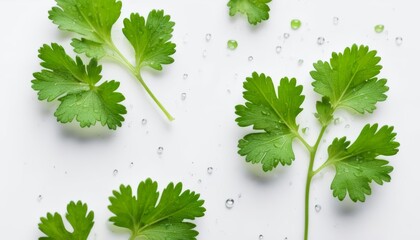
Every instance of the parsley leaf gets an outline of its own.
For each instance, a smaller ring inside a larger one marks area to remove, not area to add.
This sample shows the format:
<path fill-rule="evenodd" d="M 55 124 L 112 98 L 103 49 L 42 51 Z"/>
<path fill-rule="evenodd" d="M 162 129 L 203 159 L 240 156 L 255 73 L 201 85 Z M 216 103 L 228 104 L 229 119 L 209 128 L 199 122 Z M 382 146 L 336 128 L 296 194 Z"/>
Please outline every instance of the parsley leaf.
<path fill-rule="evenodd" d="M 204 201 L 199 199 L 200 195 L 188 190 L 182 192 L 182 183 L 175 184 L 171 183 L 163 190 L 159 200 L 158 184 L 150 179 L 140 183 L 137 190 L 137 196 L 133 196 L 131 186 L 120 185 L 120 191 L 114 191 L 113 195 L 110 199 L 111 204 L 108 208 L 114 215 L 109 219 L 116 226 L 129 229 L 132 235 L 130 239 L 141 237 L 152 240 L 170 239 L 177 240 L 195 240 L 198 232 L 194 230 L 195 224 L 184 220 L 192 220 L 198 217 L 204 216 L 205 208 L 203 207 Z"/>
<path fill-rule="evenodd" d="M 57 99 L 61 102 L 55 113 L 58 121 L 64 123 L 72 122 L 75 119 L 79 122 L 81 127 L 89 127 L 95 125 L 98 120 L 103 126 L 107 125 L 111 129 L 117 129 L 125 119 L 121 116 L 126 113 L 126 108 L 120 104 L 125 98 L 121 93 L 116 92 L 120 83 L 113 81 L 107 81 L 98 86 L 96 84 L 101 80 L 102 76 L 100 75 L 102 68 L 93 58 L 88 65 L 84 65 L 83 61 L 78 57 L 74 60 L 66 54 L 65 50 L 59 45 L 55 43 L 50 45 L 44 45 L 39 51 L 39 58 L 44 61 L 40 64 L 45 68 L 40 72 L 34 73 L 35 80 L 32 81 L 32 88 L 38 92 L 38 96 L 40 100 L 52 101 Z"/>
<path fill-rule="evenodd" d="M 136 66 L 139 70 L 143 66 L 148 66 L 158 70 L 162 70 L 162 64 L 170 64 L 174 62 L 174 60 L 170 55 L 174 55 L 176 45 L 169 41 L 172 37 L 174 22 L 170 21 L 170 16 L 164 15 L 163 11 L 152 10 L 148 15 L 147 22 L 143 17 L 138 14 L 131 14 L 130 19 L 125 19 L 123 32 L 134 48 L 136 60 Z"/>
<path fill-rule="evenodd" d="M 336 174 L 331 185 L 333 191 L 333 195 L 342 201 L 347 194 L 354 202 L 359 201 L 364 202 L 366 195 L 371 195 L 370 183 L 373 181 L 380 185 L 391 180 L 390 174 L 394 168 L 388 165 L 388 161 L 380 159 L 380 156 L 391 156 L 397 154 L 399 145 L 395 140 L 396 133 L 393 132 L 393 127 L 385 126 L 379 129 L 377 124 L 371 125 L 366 125 L 361 132 L 358 137 L 352 145 L 344 137 L 340 139 L 336 138 L 328 149 L 329 157 L 326 165 L 334 165 L 336 170 Z"/>
<path fill-rule="evenodd" d="M 229 13 L 231 17 L 232 16 L 236 15 L 238 12 L 247 15 L 248 19 L 248 22 L 253 25 L 255 25 L 263 21 L 264 20 L 268 20 L 269 18 L 269 13 L 270 9 L 268 5 L 271 1 L 272 0 L 230 0 L 227 5 L 230 9 Z"/>
<path fill-rule="evenodd" d="M 263 74 L 259 75 L 255 72 L 248 78 L 244 84 L 244 99 L 248 101 L 243 105 L 236 106 L 237 122 L 240 127 L 252 126 L 256 130 L 264 130 L 264 132 L 254 133 L 249 134 L 239 141 L 238 147 L 240 148 L 238 153 L 243 156 L 246 156 L 246 161 L 254 163 L 262 163 L 264 172 L 271 170 L 280 163 L 283 165 L 290 165 L 295 158 L 292 147 L 293 138 L 297 137 L 298 126 L 296 123 L 296 117 L 302 110 L 301 106 L 305 97 L 301 95 L 303 87 L 296 84 L 296 79 L 282 78 L 277 93 L 275 89 L 271 78 Z"/>
<path fill-rule="evenodd" d="M 41 217 L 41 223 L 39 224 L 39 228 L 46 236 L 38 238 L 41 240 L 85 240 L 87 239 L 94 224 L 94 213 L 91 211 L 88 212 L 88 208 L 87 205 L 83 203 L 79 201 L 76 203 L 71 201 L 67 206 L 67 211 L 66 218 L 70 224 L 74 232 L 69 232 L 65 227 L 61 215 L 57 213 L 52 214 L 48 213 L 46 217 Z"/>
<path fill-rule="evenodd" d="M 52 8 L 49 13 L 49 18 L 62 30 L 73 32 L 82 36 L 82 40 L 74 39 L 72 44 L 76 53 L 86 53 L 86 56 L 98 58 L 105 56 L 105 52 L 111 39 L 111 33 L 112 27 L 119 17 L 121 13 L 122 2 L 115 0 L 56 0 L 57 6 Z"/>
<path fill-rule="evenodd" d="M 360 46 L 354 45 L 350 48 L 346 48 L 343 53 L 333 53 L 329 63 L 320 61 L 314 64 L 315 71 L 311 71 L 311 75 L 314 80 L 313 85 L 315 91 L 329 99 L 333 109 L 343 107 L 352 109 L 360 113 L 373 112 L 376 108 L 376 103 L 387 99 L 385 94 L 388 90 L 385 79 L 380 79 L 376 78 L 382 68 L 379 64 L 381 58 L 376 55 L 377 51 L 370 51 L 367 46 Z"/>

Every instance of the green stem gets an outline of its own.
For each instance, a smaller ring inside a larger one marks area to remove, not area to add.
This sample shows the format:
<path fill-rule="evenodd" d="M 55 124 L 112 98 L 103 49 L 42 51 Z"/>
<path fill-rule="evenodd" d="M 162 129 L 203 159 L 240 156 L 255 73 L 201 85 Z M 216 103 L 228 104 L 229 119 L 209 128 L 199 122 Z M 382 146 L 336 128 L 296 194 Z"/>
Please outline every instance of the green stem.
<path fill-rule="evenodd" d="M 149 95 L 154 101 L 165 115 L 166 116 L 168 120 L 172 121 L 175 119 L 174 118 L 166 109 L 160 102 L 153 93 L 142 78 L 140 74 L 140 71 L 134 66 L 130 62 L 119 50 L 112 41 L 107 41 L 108 47 L 113 51 L 115 55 L 113 56 L 112 57 L 119 62 L 129 69 L 132 74 L 133 74 L 143 87 Z"/>
<path fill-rule="evenodd" d="M 137 236 L 134 234 L 132 234 L 129 239 L 130 240 L 135 240 Z"/>
<path fill-rule="evenodd" d="M 309 200 L 311 183 L 313 176 L 315 176 L 317 172 L 313 170 L 313 168 L 317 151 L 321 140 L 326 130 L 327 126 L 323 126 L 321 130 L 317 140 L 314 146 L 310 148 L 309 153 L 310 151 L 310 160 L 308 168 L 307 175 L 305 191 L 305 219 L 304 236 L 304 240 L 308 240 L 309 230 Z"/>

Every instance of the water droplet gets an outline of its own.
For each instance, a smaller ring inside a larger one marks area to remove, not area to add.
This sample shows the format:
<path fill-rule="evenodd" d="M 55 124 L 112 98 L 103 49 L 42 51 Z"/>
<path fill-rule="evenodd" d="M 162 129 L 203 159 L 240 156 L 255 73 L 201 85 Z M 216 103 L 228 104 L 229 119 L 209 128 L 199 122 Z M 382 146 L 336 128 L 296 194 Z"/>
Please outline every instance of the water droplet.
<path fill-rule="evenodd" d="M 248 61 L 253 61 L 253 56 L 249 56 L 248 59 Z"/>
<path fill-rule="evenodd" d="M 38 194 L 37 201 L 40 202 L 41 202 L 43 198 L 44 197 L 40 194 L 39 196 Z"/>
<path fill-rule="evenodd" d="M 118 175 L 119 172 L 116 168 L 113 172 L 114 177 L 115 176 Z"/>
<path fill-rule="evenodd" d="M 258 238 L 260 240 L 264 239 L 264 237 L 261 233 Z"/>
<path fill-rule="evenodd" d="M 339 18 L 337 17 L 333 17 L 333 23 L 334 25 L 338 25 L 339 21 Z"/>
<path fill-rule="evenodd" d="M 205 37 L 206 41 L 209 42 L 211 40 L 212 36 L 210 33 L 207 33 Z"/>
<path fill-rule="evenodd" d="M 315 206 L 315 210 L 317 213 L 320 212 L 322 208 L 321 205 L 317 204 Z"/>
<path fill-rule="evenodd" d="M 207 170 L 207 172 L 210 176 L 213 172 L 213 167 L 208 167 Z"/>
<path fill-rule="evenodd" d="M 233 50 L 235 50 L 238 46 L 238 42 L 235 40 L 228 40 L 227 45 L 228 49 Z"/>
<path fill-rule="evenodd" d="M 299 66 L 303 64 L 304 62 L 304 60 L 303 59 L 299 59 L 298 62 L 298 64 Z"/>
<path fill-rule="evenodd" d="M 262 115 L 269 116 L 270 114 L 270 113 L 265 111 L 261 111 Z"/>
<path fill-rule="evenodd" d="M 379 24 L 375 26 L 374 29 L 376 33 L 382 33 L 384 30 L 384 25 L 380 24 Z"/>
<path fill-rule="evenodd" d="M 199 184 L 203 183 L 202 182 L 201 178 L 200 180 L 199 178 L 197 182 L 199 183 L 197 184 Z"/>
<path fill-rule="evenodd" d="M 395 40 L 396 45 L 398 46 L 402 45 L 403 39 L 402 37 L 396 37 Z"/>
<path fill-rule="evenodd" d="M 203 50 L 202 55 L 203 58 L 206 58 L 207 56 L 207 50 Z"/>
<path fill-rule="evenodd" d="M 284 33 L 283 36 L 286 40 L 287 39 L 290 37 L 290 34 L 288 33 Z"/>
<path fill-rule="evenodd" d="M 230 209 L 233 208 L 234 204 L 234 200 L 232 199 L 227 199 L 225 203 L 226 208 Z"/>
<path fill-rule="evenodd" d="M 279 143 L 275 143 L 274 146 L 277 148 L 281 148 L 282 146 L 283 145 Z"/>
<path fill-rule="evenodd" d="M 290 25 L 291 23 L 291 28 L 294 30 L 296 30 L 300 28 L 301 26 L 301 21 L 298 19 L 292 19 Z"/>
<path fill-rule="evenodd" d="M 189 75 L 186 73 L 183 74 L 183 78 L 184 80 L 188 79 Z"/>
<path fill-rule="evenodd" d="M 306 134 L 308 132 L 309 128 L 307 127 L 303 128 L 301 129 L 303 130 L 301 130 L 303 134 Z"/>
<path fill-rule="evenodd" d="M 279 54 L 281 52 L 282 48 L 281 46 L 276 46 L 276 53 Z"/>
<path fill-rule="evenodd" d="M 182 93 L 181 95 L 181 99 L 182 101 L 186 100 L 187 94 L 186 93 Z"/>
<path fill-rule="evenodd" d="M 337 125 L 341 123 L 341 118 L 338 117 L 333 120 L 335 126 L 336 125 Z"/>
<path fill-rule="evenodd" d="M 285 236 L 284 240 L 288 240 L 287 236 L 286 238 Z"/>
<path fill-rule="evenodd" d="M 346 129 L 350 128 L 350 124 L 346 124 L 345 127 Z"/>
<path fill-rule="evenodd" d="M 323 37 L 318 37 L 317 42 L 318 45 L 323 45 L 325 42 L 325 38 Z"/>
<path fill-rule="evenodd" d="M 148 121 L 146 120 L 148 119 L 142 119 L 141 123 L 143 124 L 141 125 L 146 125 Z"/>
<path fill-rule="evenodd" d="M 157 154 L 161 155 L 163 153 L 164 149 L 163 147 L 158 147 L 157 152 Z"/>
<path fill-rule="evenodd" d="M 129 166 L 130 168 L 134 166 L 134 162 L 131 162 Z"/>

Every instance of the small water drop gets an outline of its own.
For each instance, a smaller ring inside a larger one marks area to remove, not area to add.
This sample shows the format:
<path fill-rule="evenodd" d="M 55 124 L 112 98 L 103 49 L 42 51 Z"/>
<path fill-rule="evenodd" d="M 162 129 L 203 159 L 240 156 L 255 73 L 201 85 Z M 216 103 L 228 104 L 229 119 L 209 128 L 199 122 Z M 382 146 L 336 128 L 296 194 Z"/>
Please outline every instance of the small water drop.
<path fill-rule="evenodd" d="M 207 50 L 203 50 L 202 55 L 203 58 L 206 58 L 207 56 Z"/>
<path fill-rule="evenodd" d="M 288 33 L 284 33 L 283 36 L 286 40 L 287 39 L 290 37 L 290 34 Z"/>
<path fill-rule="evenodd" d="M 254 57 L 253 59 L 253 56 L 249 56 L 248 59 L 248 61 L 253 61 Z"/>
<path fill-rule="evenodd" d="M 291 23 L 291 28 L 294 30 L 296 30 L 300 28 L 301 26 L 301 21 L 298 19 L 292 19 L 290 25 Z"/>
<path fill-rule="evenodd" d="M 207 33 L 205 37 L 206 41 L 209 42 L 211 40 L 212 36 L 210 33 Z"/>
<path fill-rule="evenodd" d="M 226 208 L 230 209 L 233 208 L 234 204 L 234 200 L 232 199 L 227 199 L 225 203 Z"/>
<path fill-rule="evenodd" d="M 37 201 L 40 202 L 41 202 L 43 198 L 44 197 L 40 194 L 39 196 L 38 194 Z"/>
<path fill-rule="evenodd" d="M 228 49 L 233 50 L 235 50 L 238 46 L 238 42 L 235 40 L 228 40 L 227 45 Z"/>
<path fill-rule="evenodd" d="M 187 94 L 186 93 L 182 93 L 181 95 L 181 99 L 182 101 L 186 100 L 187 96 Z"/>
<path fill-rule="evenodd" d="M 345 127 L 346 129 L 350 128 L 350 124 L 346 124 Z"/>
<path fill-rule="evenodd" d="M 333 17 L 333 23 L 334 25 L 338 25 L 339 21 L 339 18 L 337 17 Z"/>
<path fill-rule="evenodd" d="M 213 167 L 208 167 L 207 170 L 207 172 L 210 176 L 213 172 Z"/>
<path fill-rule="evenodd" d="M 337 125 L 341 123 L 341 118 L 338 117 L 333 120 L 335 126 L 336 125 Z"/>
<path fill-rule="evenodd" d="M 285 236 L 284 240 L 288 240 L 287 236 L 286 238 Z"/>
<path fill-rule="evenodd" d="M 270 113 L 263 110 L 262 112 L 261 110 L 262 115 L 269 116 L 270 114 Z"/>
<path fill-rule="evenodd" d="M 281 52 L 282 48 L 281 46 L 276 46 L 276 53 L 279 54 Z"/>
<path fill-rule="evenodd" d="M 134 162 L 131 162 L 129 166 L 131 169 L 134 165 Z"/>
<path fill-rule="evenodd" d="M 201 178 L 200 180 L 199 178 L 197 182 L 199 183 L 197 184 L 199 184 L 203 183 L 202 182 Z"/>
<path fill-rule="evenodd" d="M 183 78 L 184 80 L 188 79 L 189 75 L 186 73 L 183 74 Z"/>
<path fill-rule="evenodd" d="M 382 33 L 384 30 L 384 25 L 380 24 L 379 24 L 375 26 L 374 29 L 376 33 Z"/>
<path fill-rule="evenodd" d="M 283 145 L 279 143 L 275 143 L 274 146 L 277 148 L 281 148 L 282 146 Z"/>
<path fill-rule="evenodd" d="M 401 37 L 396 37 L 395 40 L 396 45 L 398 46 L 402 45 L 403 42 L 403 38 Z"/>
<path fill-rule="evenodd" d="M 164 149 L 164 148 L 160 146 L 159 148 L 158 146 L 157 153 L 157 154 L 161 155 L 163 153 Z"/>
<path fill-rule="evenodd" d="M 264 238 L 264 237 L 261 233 L 258 238 L 259 240 L 263 240 Z"/>
<path fill-rule="evenodd" d="M 304 60 L 303 59 L 299 59 L 298 61 L 298 65 L 301 66 L 304 62 Z"/>
<path fill-rule="evenodd" d="M 318 45 L 323 45 L 325 42 L 325 38 L 323 37 L 318 37 L 317 42 Z"/>
<path fill-rule="evenodd" d="M 141 123 L 143 124 L 141 125 L 146 125 L 148 121 L 147 119 L 142 119 Z"/>
<path fill-rule="evenodd" d="M 315 206 L 315 210 L 317 213 L 320 212 L 322 208 L 321 205 L 317 204 Z"/>
<path fill-rule="evenodd" d="M 113 176 L 114 176 L 118 175 L 119 172 L 116 168 L 113 172 Z"/>

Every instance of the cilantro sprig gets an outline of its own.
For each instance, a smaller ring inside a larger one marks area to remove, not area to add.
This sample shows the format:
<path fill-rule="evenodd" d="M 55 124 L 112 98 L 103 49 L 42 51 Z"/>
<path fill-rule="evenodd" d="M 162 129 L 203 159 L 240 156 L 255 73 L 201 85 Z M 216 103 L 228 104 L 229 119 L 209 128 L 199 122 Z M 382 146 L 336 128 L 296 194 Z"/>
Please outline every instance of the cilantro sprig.
<path fill-rule="evenodd" d="M 297 85 L 296 79 L 282 78 L 276 91 L 271 78 L 263 74 L 253 73 L 244 83 L 244 94 L 245 104 L 236 106 L 237 122 L 239 126 L 244 127 L 252 126 L 255 132 L 249 134 L 239 141 L 239 154 L 245 157 L 246 161 L 256 164 L 261 164 L 264 171 L 269 171 L 280 165 L 291 165 L 295 159 L 292 144 L 295 139 L 299 140 L 309 152 L 309 164 L 307 173 L 305 193 L 305 216 L 304 239 L 307 240 L 309 235 L 309 201 L 312 178 L 328 167 L 333 167 L 335 171 L 335 176 L 331 184 L 333 196 L 343 201 L 347 196 L 354 202 L 364 202 L 366 198 L 372 192 L 370 185 L 374 182 L 380 185 L 391 180 L 390 174 L 394 168 L 382 157 L 397 155 L 399 144 L 395 139 L 396 135 L 392 126 L 384 126 L 380 127 L 376 124 L 367 124 L 361 131 L 358 137 L 352 142 L 345 137 L 335 138 L 328 148 L 328 158 L 319 168 L 314 169 L 315 158 L 321 141 L 328 127 L 334 118 L 335 111 L 340 108 L 361 114 L 372 113 L 376 108 L 377 103 L 385 100 L 387 91 L 386 80 L 377 78 L 382 68 L 376 51 L 372 51 L 366 46 L 353 45 L 342 53 L 333 53 L 329 62 L 318 61 L 314 66 L 315 70 L 310 73 L 314 80 L 312 84 L 315 92 L 319 93 L 322 97 L 316 104 L 316 116 L 321 126 L 317 140 L 312 146 L 299 133 L 300 126 L 295 120 L 302 110 L 301 106 L 304 100 L 302 93 L 303 86 Z"/>
<path fill-rule="evenodd" d="M 239 13 L 246 15 L 249 23 L 253 25 L 256 25 L 261 22 L 269 19 L 269 14 L 270 8 L 267 4 L 271 2 L 271 0 L 229 0 L 228 4 L 227 4 L 229 8 L 229 16 L 233 16 Z"/>
<path fill-rule="evenodd" d="M 108 220 L 116 226 L 128 229 L 131 233 L 129 240 L 142 239 L 158 240 L 162 239 L 185 240 L 195 240 L 198 233 L 195 229 L 196 225 L 190 221 L 203 216 L 206 208 L 203 207 L 204 201 L 200 199 L 200 195 L 189 190 L 183 191 L 181 183 L 176 184 L 170 183 L 163 191 L 161 196 L 158 191 L 158 183 L 148 179 L 139 183 L 137 190 L 137 195 L 133 196 L 132 187 L 121 185 L 118 191 L 113 191 L 113 195 L 109 198 L 110 202 L 109 209 L 114 215 Z M 42 217 L 38 228 L 47 236 L 38 238 L 48 240 L 86 240 L 88 237 L 94 224 L 94 213 L 88 210 L 87 205 L 80 202 L 70 202 L 67 207 L 66 218 L 72 227 L 74 232 L 69 232 L 64 225 L 63 219 L 59 213 L 48 213 L 46 217 Z"/>
<path fill-rule="evenodd" d="M 161 71 L 163 66 L 175 62 L 171 56 L 175 53 L 176 45 L 170 41 L 175 23 L 161 10 L 152 10 L 146 19 L 138 14 L 134 13 L 128 18 L 124 19 L 123 33 L 134 49 L 134 56 L 131 60 L 122 54 L 113 41 L 112 36 L 113 26 L 121 15 L 122 2 L 118 0 L 56 0 L 57 5 L 49 11 L 49 17 L 61 30 L 73 33 L 76 37 L 72 39 L 72 45 L 76 53 L 85 55 L 91 59 L 87 69 L 83 70 L 83 61 L 77 56 L 75 64 L 58 44 L 53 44 L 49 47 L 44 45 L 40 50 L 40 59 L 44 61 L 41 65 L 47 69 L 34 74 L 35 79 L 32 86 L 38 93 L 39 99 L 51 101 L 58 98 L 61 104 L 55 115 L 61 123 L 71 122 L 74 118 L 79 122 L 81 127 L 88 127 L 94 125 L 98 121 L 112 129 L 121 126 L 124 119 L 122 115 L 126 113 L 126 109 L 120 104 L 124 99 L 123 95 L 115 92 L 120 83 L 113 81 L 107 82 L 98 87 L 94 86 L 100 79 L 101 66 L 97 66 L 97 62 L 104 58 L 112 59 L 120 63 L 130 71 L 170 121 L 174 119 L 160 102 L 144 81 L 141 74 L 142 70 L 146 67 Z M 97 93 L 96 99 L 92 99 L 93 92 Z"/>

